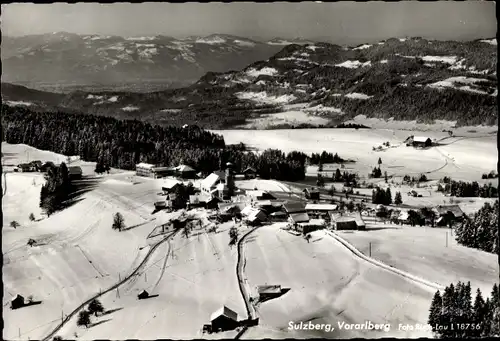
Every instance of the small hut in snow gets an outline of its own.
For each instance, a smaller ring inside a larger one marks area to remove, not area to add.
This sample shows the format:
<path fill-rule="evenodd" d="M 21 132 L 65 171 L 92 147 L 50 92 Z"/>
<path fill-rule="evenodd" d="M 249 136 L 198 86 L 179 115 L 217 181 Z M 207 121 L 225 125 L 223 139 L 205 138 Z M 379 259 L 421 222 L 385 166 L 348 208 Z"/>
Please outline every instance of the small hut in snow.
<path fill-rule="evenodd" d="M 137 296 L 139 300 L 144 299 L 149 297 L 149 293 L 145 290 L 142 291 L 142 292 L 137 295 L 139 296 Z"/>
<path fill-rule="evenodd" d="M 24 306 L 25 305 L 25 301 L 24 297 L 18 294 L 17 295 L 11 302 L 11 309 L 17 309 Z"/>

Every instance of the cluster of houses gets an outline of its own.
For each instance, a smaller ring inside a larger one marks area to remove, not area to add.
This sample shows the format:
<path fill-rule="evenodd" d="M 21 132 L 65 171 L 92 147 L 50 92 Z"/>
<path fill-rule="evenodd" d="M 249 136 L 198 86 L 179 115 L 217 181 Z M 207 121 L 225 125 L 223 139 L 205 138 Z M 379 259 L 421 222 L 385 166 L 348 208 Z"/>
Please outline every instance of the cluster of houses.
<path fill-rule="evenodd" d="M 232 219 L 243 220 L 250 225 L 256 225 L 266 222 L 289 222 L 294 229 L 303 233 L 325 227 L 329 224 L 336 229 L 349 229 L 353 227 L 357 229 L 364 229 L 365 225 L 360 215 L 354 216 L 340 216 L 337 205 L 324 203 L 305 203 L 301 201 L 279 200 L 269 192 L 255 189 L 250 191 L 235 187 L 235 177 L 231 163 L 227 163 L 225 172 L 217 171 L 212 173 L 200 181 L 196 194 L 190 195 L 187 204 L 188 209 L 197 207 L 216 210 L 217 214 L 211 217 L 216 219 L 220 222 L 228 221 Z M 166 198 L 166 200 L 155 203 L 156 208 L 172 208 L 175 197 L 176 188 L 184 183 L 177 179 L 165 179 L 162 185 L 162 191 Z M 305 189 L 305 196 L 312 201 L 317 202 L 320 198 L 318 189 Z"/>
<path fill-rule="evenodd" d="M 18 164 L 14 170 L 14 172 L 24 173 L 27 172 L 47 172 L 49 168 L 56 168 L 59 166 L 50 161 L 43 163 L 39 160 L 35 160 L 27 163 Z M 82 171 L 81 167 L 77 166 L 68 166 L 68 172 L 70 179 L 82 179 Z"/>
<path fill-rule="evenodd" d="M 433 213 L 433 219 L 429 216 L 423 216 L 421 211 L 414 211 L 418 220 L 423 224 L 433 226 L 448 226 L 451 224 L 462 221 L 466 216 L 465 214 L 458 205 L 438 205 L 431 210 Z M 397 224 L 412 225 L 416 223 L 415 221 L 412 221 L 408 210 L 401 210 L 395 209 L 390 212 L 389 218 L 391 222 Z"/>
<path fill-rule="evenodd" d="M 136 175 L 138 176 L 156 178 L 172 177 L 177 177 L 183 179 L 199 179 L 203 177 L 202 173 L 197 171 L 191 166 L 182 164 L 174 167 L 158 166 L 153 164 L 145 163 L 136 164 Z M 242 171 L 241 175 L 246 179 L 251 179 L 257 177 L 257 172 L 253 167 L 249 167 Z"/>

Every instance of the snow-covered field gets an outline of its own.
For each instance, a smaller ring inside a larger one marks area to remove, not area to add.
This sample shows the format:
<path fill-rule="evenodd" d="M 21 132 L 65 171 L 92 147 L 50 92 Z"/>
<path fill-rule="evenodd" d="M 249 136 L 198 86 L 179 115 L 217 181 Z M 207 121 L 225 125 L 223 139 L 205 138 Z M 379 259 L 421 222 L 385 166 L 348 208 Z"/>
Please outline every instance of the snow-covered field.
<path fill-rule="evenodd" d="M 458 180 L 476 181 L 481 179 L 481 174 L 496 169 L 498 154 L 496 146 L 496 134 L 490 134 L 475 127 L 468 127 L 477 133 L 468 133 L 466 129 L 455 131 L 456 135 L 461 137 L 448 137 L 448 133 L 433 131 L 424 132 L 384 129 L 335 129 L 271 130 L 234 130 L 216 131 L 224 136 L 226 143 L 232 144 L 241 142 L 261 150 L 272 148 L 280 149 L 286 152 L 297 150 L 307 153 L 320 153 L 325 150 L 333 153 L 337 152 L 342 158 L 355 160 L 357 163 L 346 165 L 353 170 L 365 176 L 376 166 L 379 156 L 382 160 L 382 171 L 387 171 L 389 175 L 417 175 L 424 172 L 429 179 L 439 179 L 446 175 Z M 425 150 L 418 150 L 401 143 L 410 135 L 419 135 L 428 136 L 432 139 L 440 140 L 443 145 Z M 373 147 L 379 146 L 386 141 L 390 142 L 391 148 L 381 151 L 373 151 Z"/>
<path fill-rule="evenodd" d="M 381 229 L 349 232 L 343 231 L 336 232 L 342 237 L 352 244 L 359 250 L 368 256 L 370 244 L 372 257 L 394 267 L 414 274 L 445 286 L 452 282 L 465 281 L 470 281 L 474 293 L 477 287 L 483 292 L 489 293 L 494 283 L 498 282 L 498 264 L 497 255 L 465 247 L 458 244 L 455 240 L 450 229 L 444 228 L 417 227 L 385 228 L 382 223 Z"/>
<path fill-rule="evenodd" d="M 356 337 L 416 337 L 428 336 L 428 333 L 408 333 L 398 330 L 398 323 L 426 323 L 433 290 L 377 267 L 353 256 L 351 252 L 323 232 L 314 232 L 310 244 L 304 239 L 279 229 L 279 224 L 259 228 L 246 244 L 246 272 L 250 286 L 265 285 L 280 285 L 291 290 L 279 298 L 262 303 L 258 308 L 260 319 L 259 327 L 250 330 L 244 338 L 267 337 L 271 329 L 275 338 L 314 337 L 337 338 Z M 352 330 L 339 330 L 338 322 L 355 323 L 363 323 L 367 321 L 390 325 L 390 331 Z M 289 331 L 288 326 L 290 321 L 297 323 L 310 321 L 320 324 L 331 324 L 337 329 L 329 333 L 322 331 Z"/>

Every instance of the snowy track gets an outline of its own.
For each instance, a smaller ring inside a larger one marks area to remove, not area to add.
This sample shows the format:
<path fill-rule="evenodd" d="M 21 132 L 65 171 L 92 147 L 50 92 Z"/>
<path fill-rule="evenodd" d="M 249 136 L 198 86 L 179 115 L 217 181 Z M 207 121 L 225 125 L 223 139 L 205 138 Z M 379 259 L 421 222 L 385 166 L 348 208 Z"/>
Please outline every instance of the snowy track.
<path fill-rule="evenodd" d="M 244 245 L 245 239 L 259 227 L 256 227 L 251 230 L 243 235 L 241 239 L 239 240 L 237 245 L 238 251 L 237 266 L 236 271 L 240 292 L 244 300 L 247 312 L 247 318 L 252 320 L 256 318 L 256 312 L 254 307 L 250 300 L 249 289 L 249 285 L 246 277 L 244 271 L 246 260 L 244 253 Z M 243 335 L 249 328 L 245 325 L 242 330 L 236 335 L 235 339 L 240 339 Z"/>

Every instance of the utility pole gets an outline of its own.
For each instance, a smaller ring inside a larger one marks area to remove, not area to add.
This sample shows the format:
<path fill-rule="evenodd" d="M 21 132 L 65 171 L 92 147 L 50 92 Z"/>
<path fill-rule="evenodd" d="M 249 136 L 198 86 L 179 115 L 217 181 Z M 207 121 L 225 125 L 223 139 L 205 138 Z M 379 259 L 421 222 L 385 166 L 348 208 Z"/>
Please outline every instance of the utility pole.
<path fill-rule="evenodd" d="M 144 273 L 145 277 L 145 282 L 147 282 L 147 273 L 146 272 Z"/>
<path fill-rule="evenodd" d="M 446 247 L 448 247 L 448 232 L 446 232 Z"/>
<path fill-rule="evenodd" d="M 369 255 L 371 258 L 371 242 L 369 242 Z"/>

